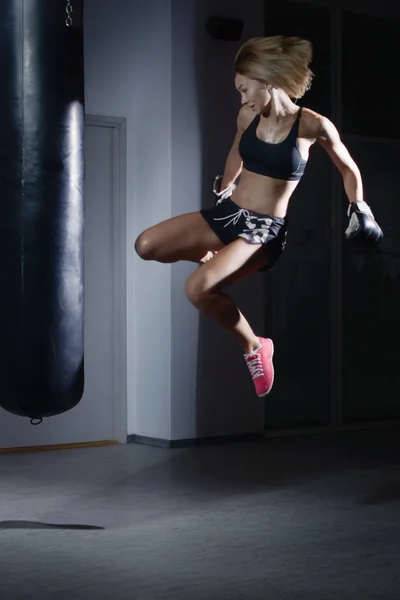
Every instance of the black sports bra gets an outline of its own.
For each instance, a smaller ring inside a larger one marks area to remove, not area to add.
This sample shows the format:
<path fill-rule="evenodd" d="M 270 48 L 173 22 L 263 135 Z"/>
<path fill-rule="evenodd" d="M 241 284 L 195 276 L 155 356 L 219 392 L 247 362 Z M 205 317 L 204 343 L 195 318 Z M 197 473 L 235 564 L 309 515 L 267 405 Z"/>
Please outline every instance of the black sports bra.
<path fill-rule="evenodd" d="M 260 119 L 260 115 L 256 116 L 242 135 L 239 146 L 239 152 L 243 161 L 243 166 L 246 170 L 269 177 L 289 181 L 293 181 L 300 180 L 304 173 L 307 162 L 300 154 L 298 147 L 298 136 L 299 124 L 302 108 L 300 107 L 297 114 L 296 119 L 287 137 L 281 142 L 276 144 L 262 141 L 257 137 L 256 132 Z"/>

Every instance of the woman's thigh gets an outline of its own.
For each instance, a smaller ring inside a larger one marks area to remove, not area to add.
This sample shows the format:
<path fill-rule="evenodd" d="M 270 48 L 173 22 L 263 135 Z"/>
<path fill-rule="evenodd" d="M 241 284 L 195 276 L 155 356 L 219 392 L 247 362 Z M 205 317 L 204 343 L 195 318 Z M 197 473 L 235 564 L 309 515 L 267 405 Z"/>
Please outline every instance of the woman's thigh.
<path fill-rule="evenodd" d="M 199 212 L 192 212 L 168 219 L 149 228 L 140 234 L 135 243 L 135 249 L 139 256 L 146 260 L 154 260 L 160 262 L 170 263 L 182 260 L 198 262 L 211 250 L 216 251 L 222 249 L 224 245 L 206 222 Z"/>
<path fill-rule="evenodd" d="M 262 245 L 249 244 L 244 240 L 239 238 L 226 246 L 208 262 L 204 264 L 194 272 L 188 279 L 185 287 L 186 293 L 190 296 L 196 296 L 219 290 L 223 288 L 238 282 L 256 272 L 268 263 L 268 251 L 266 247 Z"/>

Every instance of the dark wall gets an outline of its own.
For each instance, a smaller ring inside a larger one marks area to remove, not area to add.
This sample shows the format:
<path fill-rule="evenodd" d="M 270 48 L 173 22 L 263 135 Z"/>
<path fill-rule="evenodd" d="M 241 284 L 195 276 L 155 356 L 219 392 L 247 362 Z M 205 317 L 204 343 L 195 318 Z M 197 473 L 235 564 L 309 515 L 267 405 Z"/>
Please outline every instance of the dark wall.
<path fill-rule="evenodd" d="M 399 366 L 400 362 L 398 301 L 400 289 L 400 215 L 398 207 L 397 173 L 400 162 L 400 122 L 397 105 L 400 85 L 392 66 L 393 58 L 400 55 L 400 21 L 378 16 L 379 6 L 366 2 L 362 6 L 353 0 L 349 11 L 343 1 L 341 9 L 317 4 L 284 1 L 279 3 L 267 2 L 265 35 L 299 35 L 312 41 L 314 48 L 313 70 L 316 75 L 312 88 L 299 103 L 327 116 L 334 121 L 363 175 L 365 195 L 385 233 L 385 238 L 379 249 L 371 253 L 355 251 L 344 240 L 347 202 L 341 178 L 325 153 L 318 147 L 313 148 L 305 176 L 295 194 L 289 210 L 290 230 L 286 253 L 273 272 L 266 276 L 268 304 L 267 325 L 276 345 L 276 381 L 273 395 L 266 408 L 267 429 L 295 426 L 333 424 L 398 419 L 400 414 L 396 391 L 400 383 Z"/>

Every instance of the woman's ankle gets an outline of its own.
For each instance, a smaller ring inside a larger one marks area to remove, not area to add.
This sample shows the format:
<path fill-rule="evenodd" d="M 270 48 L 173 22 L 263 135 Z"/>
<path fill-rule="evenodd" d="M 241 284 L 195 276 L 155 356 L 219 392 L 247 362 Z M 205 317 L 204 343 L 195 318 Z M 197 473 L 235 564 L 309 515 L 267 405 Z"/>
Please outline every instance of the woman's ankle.
<path fill-rule="evenodd" d="M 261 342 L 259 338 L 255 337 L 254 339 L 250 340 L 243 346 L 244 352 L 244 354 L 252 354 L 259 350 L 261 347 Z"/>

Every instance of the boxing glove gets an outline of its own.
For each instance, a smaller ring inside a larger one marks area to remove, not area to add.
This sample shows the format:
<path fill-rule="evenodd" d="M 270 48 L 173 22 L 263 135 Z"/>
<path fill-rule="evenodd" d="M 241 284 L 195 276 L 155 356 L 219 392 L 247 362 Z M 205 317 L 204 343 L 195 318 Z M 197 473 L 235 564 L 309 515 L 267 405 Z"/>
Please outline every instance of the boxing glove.
<path fill-rule="evenodd" d="M 221 184 L 223 179 L 223 175 L 217 175 L 214 179 L 213 184 L 213 188 L 212 186 L 214 196 L 216 200 L 216 204 L 218 204 L 227 198 L 231 196 L 233 192 L 236 188 L 236 184 L 233 183 L 226 187 L 225 189 L 221 190 Z"/>
<path fill-rule="evenodd" d="M 378 243 L 383 237 L 383 232 L 376 221 L 370 208 L 365 201 L 354 201 L 349 204 L 347 215 L 349 219 L 348 225 L 345 231 L 345 236 L 347 240 L 353 241 L 359 244 L 365 244 L 372 245 Z"/>

